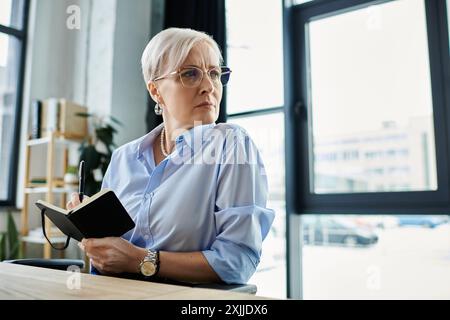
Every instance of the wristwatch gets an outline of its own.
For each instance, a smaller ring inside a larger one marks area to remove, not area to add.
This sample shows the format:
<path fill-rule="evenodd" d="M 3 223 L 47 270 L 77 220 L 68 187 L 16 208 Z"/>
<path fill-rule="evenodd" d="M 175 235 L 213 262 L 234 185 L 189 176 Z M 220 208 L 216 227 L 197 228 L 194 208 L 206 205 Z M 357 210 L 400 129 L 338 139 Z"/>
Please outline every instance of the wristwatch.
<path fill-rule="evenodd" d="M 141 262 L 139 266 L 140 273 L 144 276 L 147 277 L 151 277 L 157 274 L 159 270 L 159 251 L 152 251 L 151 249 L 147 249 L 147 254 Z"/>

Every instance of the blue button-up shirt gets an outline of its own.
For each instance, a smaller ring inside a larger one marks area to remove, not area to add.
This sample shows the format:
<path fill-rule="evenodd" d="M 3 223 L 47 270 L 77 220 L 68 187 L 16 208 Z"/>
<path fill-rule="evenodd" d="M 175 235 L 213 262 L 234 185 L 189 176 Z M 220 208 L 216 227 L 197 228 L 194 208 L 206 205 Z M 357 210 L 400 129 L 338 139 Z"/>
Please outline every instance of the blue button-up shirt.
<path fill-rule="evenodd" d="M 136 224 L 135 228 L 126 233 L 123 238 L 138 246 L 157 250 L 178 252 L 201 251 L 211 266 L 222 280 L 227 283 L 246 283 L 255 271 L 260 260 L 263 240 L 268 233 L 274 218 L 274 211 L 266 208 L 267 192 L 267 180 L 263 164 L 258 150 L 246 131 L 236 124 L 213 124 L 199 125 L 179 135 L 176 139 L 174 151 L 156 166 L 154 161 L 153 144 L 161 142 L 157 138 L 162 129 L 162 124 L 143 137 L 126 144 L 115 150 L 103 181 L 102 188 L 108 188 L 114 191 Z"/>

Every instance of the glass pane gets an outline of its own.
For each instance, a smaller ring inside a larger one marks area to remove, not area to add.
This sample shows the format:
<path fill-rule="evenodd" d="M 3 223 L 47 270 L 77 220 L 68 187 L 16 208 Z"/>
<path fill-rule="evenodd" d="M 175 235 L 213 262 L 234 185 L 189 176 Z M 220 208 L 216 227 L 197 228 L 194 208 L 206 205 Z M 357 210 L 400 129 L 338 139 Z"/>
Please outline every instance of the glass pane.
<path fill-rule="evenodd" d="M 17 86 L 20 50 L 20 43 L 15 38 L 4 34 L 0 34 L 0 200 L 5 200 L 8 196 L 8 191 L 9 179 L 11 172 L 9 171 L 11 159 L 11 153 L 13 146 L 15 116 L 16 112 Z"/>
<path fill-rule="evenodd" d="M 261 261 L 256 272 L 249 282 L 258 286 L 258 295 L 280 298 L 286 298 L 286 264 L 285 249 L 286 245 L 285 236 L 285 179 L 284 156 L 284 117 L 283 113 L 276 113 L 274 114 L 241 118 L 231 118 L 227 121 L 239 125 L 246 129 L 260 151 L 265 166 L 269 188 L 269 194 L 267 206 L 276 212 L 275 220 L 269 233 L 266 239 L 264 240 Z"/>
<path fill-rule="evenodd" d="M 389 2 L 309 22 L 310 78 L 310 90 L 312 118 L 313 164 L 313 175 L 311 190 L 315 193 L 339 193 L 437 190 L 437 182 L 433 114 L 425 9 L 423 0 L 403 0 Z"/>
<path fill-rule="evenodd" d="M 293 5 L 298 5 L 312 1 L 314 0 L 293 0 Z"/>
<path fill-rule="evenodd" d="M 303 241 L 303 293 L 305 299 L 450 299 L 450 216 L 411 216 L 391 215 L 387 216 L 345 215 L 302 215 Z"/>
<path fill-rule="evenodd" d="M 24 1 L 22 0 L 0 0 L 0 24 L 18 29 L 22 28 L 23 21 Z"/>
<path fill-rule="evenodd" d="M 229 114 L 264 108 L 284 106 L 283 80 L 282 14 L 282 6 L 280 0 L 270 0 L 262 2 L 258 0 L 226 0 L 227 48 L 227 63 L 233 71 L 227 89 L 227 113 Z"/>
<path fill-rule="evenodd" d="M 446 2 L 447 12 L 447 16 L 448 28 L 449 42 L 449 46 L 450 44 L 450 0 L 447 0 Z M 450 48 L 449 49 L 450 51 Z"/>

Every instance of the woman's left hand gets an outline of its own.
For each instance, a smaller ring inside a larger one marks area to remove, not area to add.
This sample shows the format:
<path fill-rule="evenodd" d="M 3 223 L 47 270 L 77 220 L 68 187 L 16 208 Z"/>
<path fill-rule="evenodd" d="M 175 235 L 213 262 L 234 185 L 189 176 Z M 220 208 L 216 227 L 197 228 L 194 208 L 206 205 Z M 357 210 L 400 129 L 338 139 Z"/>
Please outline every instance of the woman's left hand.
<path fill-rule="evenodd" d="M 102 274 L 113 274 L 126 272 L 131 273 L 137 273 L 139 270 L 139 265 L 140 263 L 146 255 L 146 249 L 138 247 L 119 237 L 108 237 L 99 239 L 96 238 L 84 239 L 77 245 L 84 251 L 90 259 L 93 266 Z"/>

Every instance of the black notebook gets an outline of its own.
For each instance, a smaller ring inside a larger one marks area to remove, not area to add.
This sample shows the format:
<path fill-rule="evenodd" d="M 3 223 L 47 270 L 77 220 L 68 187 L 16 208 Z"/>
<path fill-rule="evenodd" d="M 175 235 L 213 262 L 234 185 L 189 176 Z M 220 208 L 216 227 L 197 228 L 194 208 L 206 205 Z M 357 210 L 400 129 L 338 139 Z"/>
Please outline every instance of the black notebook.
<path fill-rule="evenodd" d="M 80 204 L 71 210 L 66 210 L 41 200 L 36 201 L 36 206 L 41 210 L 45 210 L 44 213 L 64 234 L 80 241 L 85 238 L 119 237 L 136 226 L 135 224 L 113 191 L 109 189 L 104 189 L 88 199 L 86 199 Z"/>

